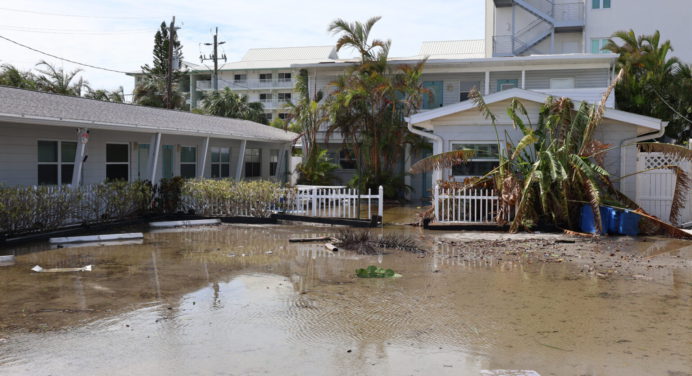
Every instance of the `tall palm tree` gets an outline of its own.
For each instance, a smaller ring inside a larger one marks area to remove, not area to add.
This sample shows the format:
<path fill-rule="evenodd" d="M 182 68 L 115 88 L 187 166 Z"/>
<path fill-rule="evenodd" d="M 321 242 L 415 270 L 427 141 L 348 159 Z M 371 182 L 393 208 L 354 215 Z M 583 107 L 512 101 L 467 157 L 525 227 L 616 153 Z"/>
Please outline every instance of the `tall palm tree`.
<path fill-rule="evenodd" d="M 140 105 L 152 107 L 166 108 L 166 102 L 165 98 L 166 92 L 166 87 L 164 79 L 153 75 L 151 76 L 145 76 L 135 87 L 133 94 L 133 102 Z M 185 99 L 180 91 L 176 88 L 173 92 L 173 95 L 170 102 L 172 103 L 174 109 L 182 109 L 185 103 Z"/>
<path fill-rule="evenodd" d="M 87 88 L 87 91 L 84 97 L 87 98 L 105 101 L 119 103 L 123 103 L 125 98 L 124 91 L 122 86 L 115 90 L 109 91 L 104 89 L 100 89 L 94 90 L 90 88 Z"/>
<path fill-rule="evenodd" d="M 364 23 L 356 21 L 351 23 L 341 19 L 334 20 L 328 27 L 328 31 L 334 35 L 340 35 L 336 45 L 336 50 L 339 51 L 344 47 L 349 47 L 358 51 L 361 57 L 362 62 L 375 59 L 377 55 L 377 49 L 385 48 L 390 42 L 377 39 L 369 42 L 370 37 L 370 33 L 373 27 L 382 17 L 377 16 L 369 19 Z"/>
<path fill-rule="evenodd" d="M 204 112 L 211 115 L 241 119 L 253 121 L 263 124 L 267 123 L 262 103 L 256 102 L 249 102 L 247 95 L 239 95 L 227 87 L 220 91 L 214 91 L 204 97 L 202 101 L 202 108 Z"/>
<path fill-rule="evenodd" d="M 88 87 L 88 82 L 77 75 L 81 72 L 81 68 L 70 72 L 65 72 L 63 68 L 58 68 L 45 61 L 41 61 L 36 65 L 42 69 L 36 69 L 41 75 L 37 77 L 37 86 L 39 90 L 52 93 L 75 96 L 81 96 L 83 91 Z"/>

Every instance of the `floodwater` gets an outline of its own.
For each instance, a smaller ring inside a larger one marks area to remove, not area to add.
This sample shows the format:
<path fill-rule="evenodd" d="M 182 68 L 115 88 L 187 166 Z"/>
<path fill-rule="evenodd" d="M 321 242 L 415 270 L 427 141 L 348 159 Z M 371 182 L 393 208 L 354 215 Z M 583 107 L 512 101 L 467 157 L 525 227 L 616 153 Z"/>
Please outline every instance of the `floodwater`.
<path fill-rule="evenodd" d="M 288 237 L 332 234 L 334 229 L 290 226 L 221 226 L 146 233 L 143 244 L 51 249 L 44 243 L 28 246 L 12 266 L 0 267 L 0 375 L 257 375 L 625 375 L 690 375 L 692 371 L 692 284 L 624 279 L 605 280 L 578 274 L 570 264 L 526 264 L 497 261 L 488 264 L 451 257 L 449 253 L 473 251 L 461 248 L 438 250 L 423 256 L 396 250 L 380 256 L 362 256 L 346 251 L 328 252 L 321 243 L 288 243 Z M 404 276 L 393 279 L 356 279 L 353 270 L 370 265 L 391 268 Z M 93 264 L 91 273 L 32 273 L 31 267 L 78 267 Z M 427 234 L 424 243 L 435 249 L 435 241 Z"/>

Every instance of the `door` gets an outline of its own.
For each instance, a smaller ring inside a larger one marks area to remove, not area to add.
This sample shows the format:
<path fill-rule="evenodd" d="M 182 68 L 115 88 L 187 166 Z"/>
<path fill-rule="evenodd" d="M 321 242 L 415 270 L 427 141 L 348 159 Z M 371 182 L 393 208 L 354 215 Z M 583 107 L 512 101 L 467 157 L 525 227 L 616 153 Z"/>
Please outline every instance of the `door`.
<path fill-rule="evenodd" d="M 426 81 L 422 84 L 424 88 L 430 91 L 429 95 L 428 93 L 423 94 L 422 103 L 423 109 L 433 109 L 438 108 L 443 106 L 443 81 Z"/>
<path fill-rule="evenodd" d="M 174 176 L 174 145 L 163 145 L 162 152 L 162 178 L 166 178 L 168 179 Z"/>
<path fill-rule="evenodd" d="M 149 179 L 148 173 L 149 151 L 149 144 L 140 144 L 138 148 L 137 169 L 137 180 L 145 180 Z"/>

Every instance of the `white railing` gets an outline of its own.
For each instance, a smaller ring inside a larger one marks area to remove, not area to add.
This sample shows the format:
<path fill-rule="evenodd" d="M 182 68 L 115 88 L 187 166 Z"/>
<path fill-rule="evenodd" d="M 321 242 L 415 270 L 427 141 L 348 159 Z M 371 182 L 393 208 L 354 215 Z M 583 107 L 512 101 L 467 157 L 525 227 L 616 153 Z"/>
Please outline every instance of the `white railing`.
<path fill-rule="evenodd" d="M 369 188 L 367 194 L 361 194 L 357 189 L 349 188 L 342 186 L 308 186 L 300 185 L 295 188 L 295 196 L 289 199 L 288 206 L 285 213 L 305 216 L 318 217 L 349 218 L 360 218 L 361 214 L 361 204 L 367 205 L 367 219 L 372 218 L 373 201 L 377 201 L 377 214 L 381 219 L 383 215 L 383 188 L 381 185 L 375 195 Z"/>
<path fill-rule="evenodd" d="M 254 79 L 242 80 L 235 80 L 219 79 L 218 85 L 220 90 L 227 87 L 233 90 L 262 89 L 292 89 L 294 86 L 294 82 L 289 79 L 265 80 Z M 212 89 L 212 80 L 198 80 L 196 83 L 197 90 L 203 91 Z"/>
<path fill-rule="evenodd" d="M 502 205 L 496 191 L 492 189 L 444 189 L 437 186 L 435 188 L 433 201 L 435 222 L 443 224 L 497 224 L 498 215 L 505 222 L 511 221 L 514 211 L 512 208 Z"/>

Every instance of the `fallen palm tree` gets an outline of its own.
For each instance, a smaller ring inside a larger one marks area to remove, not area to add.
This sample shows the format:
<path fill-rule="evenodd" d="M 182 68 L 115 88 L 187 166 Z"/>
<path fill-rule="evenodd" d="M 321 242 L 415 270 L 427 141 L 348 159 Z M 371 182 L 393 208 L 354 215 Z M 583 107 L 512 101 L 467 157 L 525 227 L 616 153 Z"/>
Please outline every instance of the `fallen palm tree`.
<path fill-rule="evenodd" d="M 339 247 L 345 249 L 368 255 L 380 254 L 386 249 L 393 249 L 416 253 L 425 253 L 426 251 L 419 246 L 415 238 L 407 235 L 399 234 L 393 234 L 375 235 L 368 231 L 348 229 L 344 229 L 335 237 Z"/>

